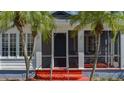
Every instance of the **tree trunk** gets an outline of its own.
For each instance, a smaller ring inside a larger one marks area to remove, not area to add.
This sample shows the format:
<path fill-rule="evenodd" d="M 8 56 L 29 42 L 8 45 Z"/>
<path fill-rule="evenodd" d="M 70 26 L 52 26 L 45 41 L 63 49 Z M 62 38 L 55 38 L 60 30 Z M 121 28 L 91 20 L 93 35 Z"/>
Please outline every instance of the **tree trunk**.
<path fill-rule="evenodd" d="M 34 36 L 32 41 L 33 47 L 32 52 L 29 58 L 30 64 L 32 59 L 32 58 L 35 52 L 36 46 L 35 41 L 37 34 L 35 37 Z"/>
<path fill-rule="evenodd" d="M 96 43 L 95 56 L 93 67 L 90 77 L 90 81 L 92 81 L 94 77 L 95 70 L 97 65 L 98 58 L 100 46 L 100 34 L 96 36 Z"/>
<path fill-rule="evenodd" d="M 27 45 L 26 42 L 23 28 L 25 24 L 26 24 L 25 19 L 22 18 L 21 15 L 20 11 L 17 11 L 15 12 L 16 16 L 14 22 L 18 30 L 19 30 L 21 39 L 22 47 L 24 55 L 26 70 L 26 80 L 29 80 L 29 72 L 31 60 L 35 50 L 35 46 L 34 43 L 35 37 L 37 33 L 36 31 L 34 35 L 33 33 L 34 38 L 33 39 L 33 49 L 32 53 L 30 57 L 28 57 L 27 49 Z"/>
<path fill-rule="evenodd" d="M 26 69 L 26 78 L 25 76 L 26 80 L 29 80 L 29 76 L 30 64 L 33 56 L 35 52 L 35 42 L 34 44 L 36 36 L 36 34 L 34 38 L 33 36 L 33 49 L 31 54 L 29 58 L 28 59 L 27 49 L 27 45 L 24 38 L 24 34 L 23 31 L 20 31 L 22 44 L 22 48 L 24 52 L 24 56 Z"/>
<path fill-rule="evenodd" d="M 26 81 L 30 80 L 29 79 L 29 74 L 30 62 L 28 59 L 25 63 L 26 63 Z"/>
<path fill-rule="evenodd" d="M 25 39 L 24 34 L 24 32 L 22 31 L 20 31 L 21 39 L 23 52 L 24 54 L 25 63 L 26 67 L 26 80 L 30 79 L 29 78 L 29 73 L 30 63 L 28 57 L 27 51 L 27 47 L 24 37 Z"/>

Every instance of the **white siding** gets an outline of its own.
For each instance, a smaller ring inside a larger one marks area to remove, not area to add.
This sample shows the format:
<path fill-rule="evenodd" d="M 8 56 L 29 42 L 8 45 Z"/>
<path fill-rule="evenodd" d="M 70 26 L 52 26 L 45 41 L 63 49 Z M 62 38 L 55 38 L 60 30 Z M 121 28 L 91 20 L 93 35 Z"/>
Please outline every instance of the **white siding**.
<path fill-rule="evenodd" d="M 5 32 L 9 34 L 11 33 L 15 33 L 17 37 L 16 40 L 17 38 L 16 42 L 17 48 L 16 46 L 17 51 L 16 49 L 17 53 L 17 56 L 13 57 L 10 56 L 6 57 L 2 57 L 2 35 L 0 32 L 0 70 L 25 70 L 25 64 L 24 57 L 20 57 L 19 54 L 19 45 L 18 47 L 19 43 L 19 32 L 15 26 L 14 28 L 10 29 L 7 31 Z M 30 33 L 30 31 L 31 31 L 29 26 L 26 26 L 25 29 L 26 33 Z M 31 70 L 34 69 L 35 63 L 35 61 L 33 57 L 33 62 L 30 67 Z"/>
<path fill-rule="evenodd" d="M 21 59 L 17 58 L 19 59 L 15 58 L 13 58 L 9 59 L 11 58 L 7 58 L 5 59 L 0 59 L 0 70 L 25 70 L 25 63 L 23 58 Z M 30 70 L 34 69 L 33 68 L 32 64 L 31 63 Z M 34 58 L 33 61 L 34 63 Z"/>

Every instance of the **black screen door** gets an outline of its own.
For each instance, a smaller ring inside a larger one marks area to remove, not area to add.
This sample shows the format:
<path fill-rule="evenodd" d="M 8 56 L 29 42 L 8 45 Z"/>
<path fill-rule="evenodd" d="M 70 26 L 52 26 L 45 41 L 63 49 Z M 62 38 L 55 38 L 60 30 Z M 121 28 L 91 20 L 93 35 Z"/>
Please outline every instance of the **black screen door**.
<path fill-rule="evenodd" d="M 55 33 L 54 36 L 54 67 L 66 67 L 66 33 Z"/>

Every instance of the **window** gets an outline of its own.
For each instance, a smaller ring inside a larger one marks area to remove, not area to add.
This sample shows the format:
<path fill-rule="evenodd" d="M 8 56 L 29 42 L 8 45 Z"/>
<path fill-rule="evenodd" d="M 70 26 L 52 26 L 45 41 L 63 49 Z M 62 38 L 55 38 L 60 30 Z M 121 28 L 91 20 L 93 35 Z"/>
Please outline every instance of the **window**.
<path fill-rule="evenodd" d="M 32 52 L 33 49 L 33 41 L 32 41 L 32 36 L 31 33 L 29 33 L 27 34 L 27 38 L 26 38 L 26 34 L 24 34 L 24 36 L 25 38 L 24 38 L 26 43 L 27 42 L 27 52 L 28 52 L 28 56 L 30 56 Z M 21 35 L 19 40 L 19 56 L 23 56 L 24 55 L 23 49 L 22 49 Z M 26 40 L 27 39 L 27 40 Z"/>
<path fill-rule="evenodd" d="M 2 56 L 8 56 L 8 34 L 2 34 Z"/>
<path fill-rule="evenodd" d="M 91 34 L 94 34 L 88 31 L 85 31 L 85 35 L 84 38 L 86 41 L 85 43 L 84 41 L 85 48 L 85 52 L 87 55 L 91 55 L 95 53 L 95 37 Z"/>
<path fill-rule="evenodd" d="M 3 32 L 2 37 L 2 56 L 9 56 L 7 55 L 12 56 L 16 56 L 16 34 L 4 34 Z M 9 38 L 10 35 L 10 40 Z"/>
<path fill-rule="evenodd" d="M 103 31 L 101 35 L 100 44 L 100 48 L 98 58 L 97 64 L 97 68 L 116 68 L 120 67 L 120 33 L 118 33 L 116 37 L 115 42 L 112 41 L 112 36 L 113 36 L 111 31 Z M 84 57 L 85 55 L 84 62 L 85 62 L 84 67 L 87 68 L 91 68 L 93 65 L 93 63 L 95 59 L 95 39 L 93 39 L 94 37 L 91 33 L 91 31 L 85 31 L 84 34 L 84 48 L 85 52 L 84 55 L 85 53 Z M 90 41 L 89 39 L 92 37 L 92 38 Z"/>
<path fill-rule="evenodd" d="M 32 39 L 33 41 L 32 36 L 31 34 L 27 34 L 27 46 L 28 56 L 30 56 L 32 52 L 33 48 L 33 44 Z"/>
<path fill-rule="evenodd" d="M 2 56 L 14 56 L 12 57 L 18 56 L 17 54 L 19 53 L 19 56 L 24 56 L 23 55 L 23 53 L 21 40 L 20 35 L 18 38 L 16 34 L 17 33 L 12 33 L 8 34 L 4 33 L 2 35 Z M 32 51 L 33 46 L 32 39 L 32 35 L 31 34 L 27 34 L 27 41 L 26 38 L 26 33 L 25 35 L 25 39 L 27 43 L 26 42 L 27 46 L 27 49 L 29 57 Z M 19 39 L 19 41 L 18 45 L 17 45 L 16 41 L 17 43 L 17 39 Z M 17 47 L 18 46 L 20 47 Z M 17 51 L 18 50 L 20 51 Z"/>
<path fill-rule="evenodd" d="M 16 56 L 16 34 L 10 34 L 10 56 Z"/>
<path fill-rule="evenodd" d="M 19 36 L 19 56 L 23 56 L 24 54 L 22 47 L 21 36 Z M 24 34 L 25 39 L 24 37 L 25 40 L 26 38 L 26 34 Z"/>

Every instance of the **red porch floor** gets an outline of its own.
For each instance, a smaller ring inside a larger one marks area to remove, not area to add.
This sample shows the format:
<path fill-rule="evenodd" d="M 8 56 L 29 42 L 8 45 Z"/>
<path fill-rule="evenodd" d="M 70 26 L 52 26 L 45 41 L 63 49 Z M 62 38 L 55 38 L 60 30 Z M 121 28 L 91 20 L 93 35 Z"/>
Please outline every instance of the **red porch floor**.
<path fill-rule="evenodd" d="M 61 70 L 57 69 L 53 69 L 55 70 L 52 70 L 52 80 L 68 80 L 83 81 L 87 81 L 90 79 L 88 77 L 82 74 L 82 70 L 63 70 L 59 69 Z M 50 80 L 50 70 L 36 70 L 35 72 L 36 74 L 35 79 L 42 80 Z"/>

